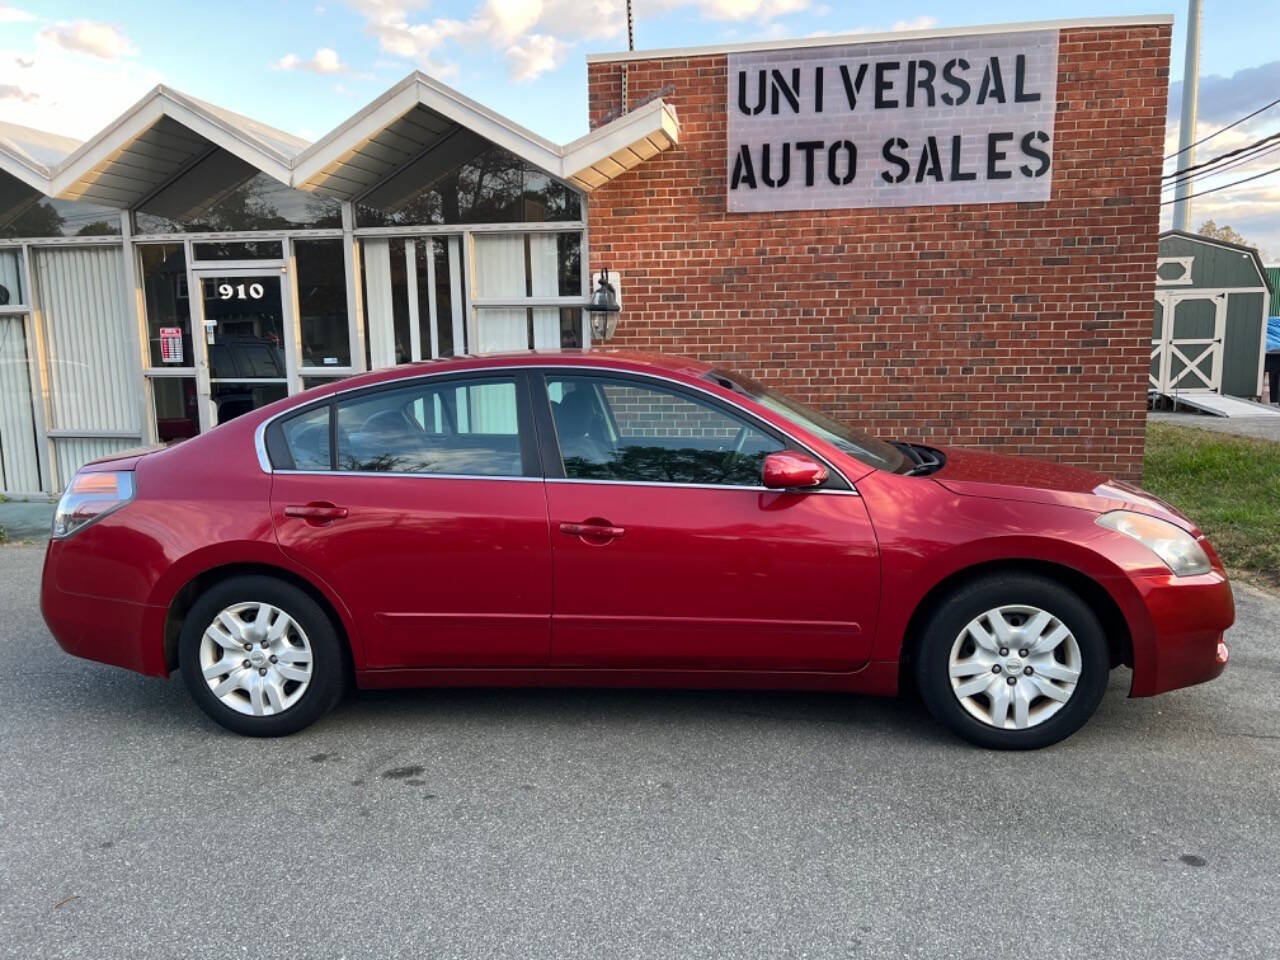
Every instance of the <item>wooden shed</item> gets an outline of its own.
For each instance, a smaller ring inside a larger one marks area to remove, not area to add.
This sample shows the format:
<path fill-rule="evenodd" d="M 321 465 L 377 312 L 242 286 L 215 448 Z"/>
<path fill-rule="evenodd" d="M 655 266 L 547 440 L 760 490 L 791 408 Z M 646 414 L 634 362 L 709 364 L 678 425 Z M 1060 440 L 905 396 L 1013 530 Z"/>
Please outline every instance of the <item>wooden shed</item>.
<path fill-rule="evenodd" d="M 1211 393 L 1258 400 L 1262 392 L 1266 321 L 1271 293 L 1257 249 L 1180 231 L 1166 231 L 1160 235 L 1149 382 L 1150 392 L 1174 398 L 1184 394 Z"/>

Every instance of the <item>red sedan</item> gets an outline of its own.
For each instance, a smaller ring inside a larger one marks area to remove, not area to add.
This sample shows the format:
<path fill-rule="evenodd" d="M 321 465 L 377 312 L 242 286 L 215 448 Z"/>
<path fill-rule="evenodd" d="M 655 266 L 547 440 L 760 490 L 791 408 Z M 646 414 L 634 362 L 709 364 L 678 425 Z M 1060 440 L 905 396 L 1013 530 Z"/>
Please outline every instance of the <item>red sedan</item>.
<path fill-rule="evenodd" d="M 59 504 L 43 574 L 42 611 L 56 640 L 68 652 L 163 678 L 179 667 L 195 701 L 217 722 L 244 735 L 281 735 L 304 728 L 335 706 L 346 688 L 442 685 L 627 685 L 812 689 L 889 695 L 913 683 L 936 718 L 975 744 L 1000 748 L 1042 747 L 1070 735 L 1094 713 L 1113 665 L 1132 666 L 1131 696 L 1146 696 L 1215 678 L 1228 660 L 1223 635 L 1234 618 L 1232 594 L 1218 557 L 1191 521 L 1143 491 L 1084 470 L 966 450 L 875 440 L 731 371 L 688 360 L 612 353 L 457 358 L 364 375 L 277 402 L 166 450 L 92 463 L 78 473 Z"/>

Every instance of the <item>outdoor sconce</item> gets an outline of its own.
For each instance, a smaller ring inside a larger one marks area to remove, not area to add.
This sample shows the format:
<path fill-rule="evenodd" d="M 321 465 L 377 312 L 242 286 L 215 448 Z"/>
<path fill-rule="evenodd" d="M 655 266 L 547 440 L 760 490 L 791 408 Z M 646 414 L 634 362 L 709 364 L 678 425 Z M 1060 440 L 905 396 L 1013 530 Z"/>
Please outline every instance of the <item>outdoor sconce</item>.
<path fill-rule="evenodd" d="M 585 309 L 588 312 L 591 332 L 593 341 L 606 342 L 614 335 L 621 309 L 615 285 L 610 281 L 608 269 L 604 268 L 598 276 L 598 285 Z"/>

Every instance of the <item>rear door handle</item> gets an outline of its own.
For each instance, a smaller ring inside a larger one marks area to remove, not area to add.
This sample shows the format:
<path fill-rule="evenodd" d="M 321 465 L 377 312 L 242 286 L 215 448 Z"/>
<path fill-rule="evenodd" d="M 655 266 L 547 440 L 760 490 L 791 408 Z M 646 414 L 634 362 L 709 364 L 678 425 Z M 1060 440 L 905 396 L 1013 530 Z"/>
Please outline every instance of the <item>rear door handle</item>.
<path fill-rule="evenodd" d="M 626 533 L 625 528 L 608 524 L 592 523 L 566 523 L 559 524 L 560 531 L 565 534 L 582 537 L 586 539 L 609 540 L 620 538 Z"/>
<path fill-rule="evenodd" d="M 303 505 L 289 505 L 284 508 L 285 517 L 302 518 L 313 524 L 321 524 L 348 517 L 348 509 L 328 502 L 314 502 Z"/>

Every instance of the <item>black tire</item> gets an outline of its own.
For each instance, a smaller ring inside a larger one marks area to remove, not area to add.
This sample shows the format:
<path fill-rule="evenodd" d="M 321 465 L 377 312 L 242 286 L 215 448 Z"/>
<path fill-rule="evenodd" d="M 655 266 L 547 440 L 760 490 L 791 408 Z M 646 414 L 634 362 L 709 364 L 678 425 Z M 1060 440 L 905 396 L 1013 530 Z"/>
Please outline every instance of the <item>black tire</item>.
<path fill-rule="evenodd" d="M 999 574 L 975 580 L 956 589 L 939 603 L 926 623 L 916 655 L 915 677 L 921 696 L 931 713 L 958 735 L 979 746 L 994 749 L 1036 749 L 1056 743 L 1078 730 L 1093 715 L 1105 692 L 1110 665 L 1110 654 L 1102 626 L 1087 604 L 1076 593 L 1052 579 L 1028 574 Z M 1028 605 L 1049 613 L 1071 631 L 1080 652 L 1080 672 L 1074 691 L 1058 711 L 1035 725 L 1020 729 L 1001 729 L 967 711 L 952 688 L 949 670 L 951 650 L 969 623 L 986 612 L 1007 605 Z"/>
<path fill-rule="evenodd" d="M 199 597 L 186 617 L 178 644 L 179 662 L 184 680 L 194 700 L 209 717 L 227 729 L 246 736 L 269 737 L 289 735 L 307 727 L 333 709 L 343 696 L 347 683 L 347 670 L 343 644 L 325 611 L 303 589 L 269 576 L 243 575 L 219 582 Z M 285 612 L 304 631 L 311 650 L 311 677 L 298 699 L 279 713 L 265 716 L 246 715 L 225 704 L 215 695 L 203 676 L 200 664 L 200 647 L 205 631 L 220 612 L 239 603 L 268 603 Z"/>

